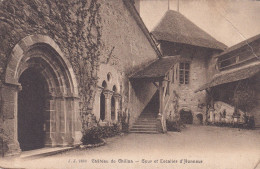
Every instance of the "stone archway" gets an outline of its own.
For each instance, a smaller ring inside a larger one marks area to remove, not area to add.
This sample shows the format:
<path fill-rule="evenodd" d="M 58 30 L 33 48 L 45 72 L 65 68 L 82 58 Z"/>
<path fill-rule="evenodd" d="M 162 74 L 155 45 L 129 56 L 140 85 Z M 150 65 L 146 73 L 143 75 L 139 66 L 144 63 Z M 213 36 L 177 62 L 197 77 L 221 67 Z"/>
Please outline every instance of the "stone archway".
<path fill-rule="evenodd" d="M 43 94 L 44 98 L 40 104 L 42 105 L 42 114 L 38 118 L 42 115 L 44 119 L 43 123 L 44 137 L 44 146 L 64 146 L 78 144 L 81 138 L 81 124 L 79 114 L 79 101 L 77 83 L 72 67 L 67 59 L 63 54 L 58 46 L 52 39 L 47 36 L 39 35 L 32 35 L 34 36 L 29 36 L 23 39 L 14 47 L 6 70 L 4 95 L 9 95 L 9 97 L 3 98 L 4 102 L 3 108 L 8 110 L 6 113 L 13 117 L 8 122 L 7 126 L 12 126 L 9 135 L 11 141 L 8 146 L 9 148 L 9 153 L 13 154 L 19 150 L 18 133 L 18 121 L 23 119 L 18 119 L 18 100 L 26 99 L 26 97 L 23 98 L 19 93 L 27 92 L 26 91 L 25 83 L 19 83 L 23 80 L 27 81 L 23 77 L 28 71 L 32 74 L 37 74 L 42 80 L 44 90 Z M 35 79 L 31 79 L 31 85 L 36 85 Z M 41 107 L 39 104 L 36 109 Z M 40 90 L 36 88 L 36 92 Z"/>

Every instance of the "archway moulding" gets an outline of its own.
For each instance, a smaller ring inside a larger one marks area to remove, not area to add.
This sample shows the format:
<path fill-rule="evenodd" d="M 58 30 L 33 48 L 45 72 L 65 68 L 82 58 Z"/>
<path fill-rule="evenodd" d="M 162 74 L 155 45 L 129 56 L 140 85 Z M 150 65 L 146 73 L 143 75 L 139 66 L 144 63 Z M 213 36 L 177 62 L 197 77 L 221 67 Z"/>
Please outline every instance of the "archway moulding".
<path fill-rule="evenodd" d="M 58 58 L 61 62 L 67 68 L 70 78 L 74 92 L 75 97 L 78 97 L 78 91 L 77 87 L 78 87 L 76 78 L 72 67 L 69 61 L 64 55 L 60 48 L 53 39 L 52 40 L 49 36 L 36 34 L 37 35 L 31 35 L 27 36 L 18 42 L 13 49 L 11 53 L 9 61 L 7 65 L 5 77 L 5 82 L 7 85 L 11 85 L 20 86 L 19 82 L 18 81 L 19 77 L 18 76 L 18 69 L 22 59 L 27 51 L 31 49 L 34 46 L 38 44 L 44 44 L 51 47 L 57 54 Z"/>

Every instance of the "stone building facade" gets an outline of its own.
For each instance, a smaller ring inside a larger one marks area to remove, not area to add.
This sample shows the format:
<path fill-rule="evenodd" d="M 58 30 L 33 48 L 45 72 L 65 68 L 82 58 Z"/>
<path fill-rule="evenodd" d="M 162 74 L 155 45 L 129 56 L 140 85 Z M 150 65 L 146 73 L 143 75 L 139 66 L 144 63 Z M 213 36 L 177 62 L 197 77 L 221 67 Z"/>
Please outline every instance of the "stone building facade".
<path fill-rule="evenodd" d="M 0 121 L 1 141 L 1 151 L 5 156 L 18 154 L 22 151 L 40 148 L 48 146 L 52 147 L 59 146 L 70 146 L 79 144 L 83 130 L 96 124 L 101 119 L 102 123 L 108 123 L 117 122 L 118 112 L 126 112 L 130 117 L 130 124 L 138 116 L 153 94 L 153 84 L 140 84 L 135 89 L 128 79 L 129 75 L 158 58 L 160 53 L 135 8 L 132 1 L 124 0 L 107 1 L 103 0 L 52 1 L 46 0 L 40 1 L 36 0 L 28 1 L 9 0 L 0 2 L 0 75 L 1 85 L 0 89 L 1 101 Z M 145 89 L 140 93 L 141 88 Z"/>
<path fill-rule="evenodd" d="M 179 55 L 179 60 L 174 65 L 169 74 L 172 88 L 177 98 L 177 102 L 176 100 L 170 107 L 175 107 L 175 111 L 173 108 L 169 108 L 168 116 L 176 116 L 180 115 L 180 118 L 187 123 L 202 124 L 206 119 L 206 110 L 207 96 L 206 92 L 195 93 L 197 88 L 207 82 L 211 74 L 215 73 L 215 67 L 210 65 L 214 64 L 213 56 L 223 51 L 226 47 L 226 46 L 212 37 L 194 24 L 180 13 L 172 10 L 168 10 L 158 24 L 151 33 L 159 45 L 163 56 L 174 56 Z M 212 69 L 211 72 L 207 70 Z"/>
<path fill-rule="evenodd" d="M 1 153 L 5 156 L 18 154 L 22 151 L 46 147 L 65 146 L 72 146 L 80 144 L 83 131 L 98 124 L 107 125 L 120 121 L 119 116 L 126 115 L 129 119 L 129 127 L 140 132 L 166 132 L 166 119 L 172 118 L 176 120 L 180 118 L 186 122 L 200 124 L 205 120 L 208 95 L 202 90 L 210 87 L 207 82 L 214 80 L 214 74 L 219 73 L 217 61 L 226 53 L 216 56 L 227 47 L 216 40 L 192 23 L 178 12 L 168 11 L 157 28 L 150 34 L 139 15 L 133 0 L 115 0 L 111 1 L 99 0 L 52 1 L 46 0 L 5 0 L 0 2 L 0 143 Z M 203 86 L 199 92 L 195 93 L 199 86 Z M 152 128 L 142 126 L 146 123 Z"/>

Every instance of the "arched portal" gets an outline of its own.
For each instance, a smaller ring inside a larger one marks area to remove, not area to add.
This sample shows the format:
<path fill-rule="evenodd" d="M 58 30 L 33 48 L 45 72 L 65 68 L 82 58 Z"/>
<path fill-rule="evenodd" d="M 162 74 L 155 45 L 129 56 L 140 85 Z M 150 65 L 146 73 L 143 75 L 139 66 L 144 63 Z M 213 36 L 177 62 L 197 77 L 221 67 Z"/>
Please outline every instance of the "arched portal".
<path fill-rule="evenodd" d="M 5 89 L 2 95 L 8 95 L 11 97 L 5 97 L 3 107 L 7 110 L 11 120 L 7 121 L 15 127 L 9 130 L 14 130 L 9 146 L 14 149 L 9 151 L 16 151 L 19 146 L 24 150 L 34 149 L 46 146 L 65 146 L 80 143 L 81 135 L 81 125 L 79 113 L 79 101 L 77 83 L 72 67 L 67 59 L 63 54 L 58 46 L 52 39 L 47 36 L 39 35 L 33 35 L 23 39 L 14 47 L 6 70 L 5 81 Z M 27 132 L 27 129 L 22 128 L 31 127 L 33 131 Z M 28 145 L 28 142 L 35 142 L 31 145 Z M 24 121 L 28 121 L 28 125 Z M 27 135 L 27 137 L 23 136 L 21 135 Z"/>

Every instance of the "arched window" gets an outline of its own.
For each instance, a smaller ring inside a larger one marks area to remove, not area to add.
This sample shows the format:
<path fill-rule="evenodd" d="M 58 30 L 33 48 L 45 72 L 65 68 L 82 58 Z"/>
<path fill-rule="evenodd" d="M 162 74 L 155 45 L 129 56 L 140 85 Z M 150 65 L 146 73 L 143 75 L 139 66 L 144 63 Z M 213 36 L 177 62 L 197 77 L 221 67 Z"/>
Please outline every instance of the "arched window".
<path fill-rule="evenodd" d="M 100 96 L 100 118 L 103 122 L 105 119 L 105 96 L 103 92 L 102 92 Z M 105 90 L 107 88 L 107 84 L 106 81 L 104 81 L 102 82 L 102 86 Z"/>
<path fill-rule="evenodd" d="M 110 72 L 109 74 L 108 72 L 107 77 L 108 82 L 110 82 L 112 78 L 112 74 Z"/>
<path fill-rule="evenodd" d="M 105 90 L 107 88 L 107 84 L 106 81 L 104 81 L 102 82 L 102 86 Z"/>
<path fill-rule="evenodd" d="M 116 110 L 115 104 L 115 100 L 114 96 L 112 96 L 111 101 L 111 119 L 114 120 L 115 120 L 116 112 L 116 111 L 115 108 Z M 112 89 L 114 93 L 117 93 L 117 87 L 114 85 Z"/>
<path fill-rule="evenodd" d="M 112 90 L 115 92 L 117 92 L 117 87 L 114 85 Z"/>
<path fill-rule="evenodd" d="M 115 110 L 116 112 L 115 107 L 115 99 L 112 95 L 111 102 L 111 120 L 115 120 Z"/>
<path fill-rule="evenodd" d="M 103 121 L 105 118 L 105 96 L 102 91 L 100 98 L 100 119 Z"/>

